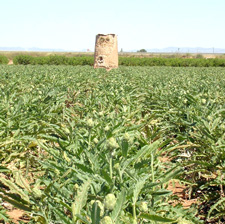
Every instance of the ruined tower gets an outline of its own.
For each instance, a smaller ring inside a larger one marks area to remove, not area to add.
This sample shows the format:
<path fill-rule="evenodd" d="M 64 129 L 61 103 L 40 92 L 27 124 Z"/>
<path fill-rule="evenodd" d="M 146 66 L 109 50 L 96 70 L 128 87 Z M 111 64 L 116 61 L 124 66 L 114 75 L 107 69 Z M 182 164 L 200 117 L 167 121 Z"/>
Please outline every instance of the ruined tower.
<path fill-rule="evenodd" d="M 96 37 L 95 49 L 95 53 L 94 68 L 105 68 L 108 70 L 112 69 L 113 68 L 117 68 L 118 66 L 118 53 L 117 40 L 117 36 L 114 34 L 98 34 Z"/>

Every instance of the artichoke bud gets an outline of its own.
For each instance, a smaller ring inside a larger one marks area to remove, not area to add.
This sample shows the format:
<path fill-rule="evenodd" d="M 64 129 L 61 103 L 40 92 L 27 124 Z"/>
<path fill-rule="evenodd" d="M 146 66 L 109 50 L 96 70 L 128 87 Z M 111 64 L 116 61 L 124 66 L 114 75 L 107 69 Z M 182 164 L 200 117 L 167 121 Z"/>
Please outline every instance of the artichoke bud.
<path fill-rule="evenodd" d="M 126 132 L 123 136 L 123 140 L 126 140 L 128 142 L 130 139 L 130 135 L 127 133 Z"/>
<path fill-rule="evenodd" d="M 42 194 L 41 190 L 37 187 L 34 187 L 32 191 L 33 191 L 34 195 L 38 198 L 40 198 Z"/>
<path fill-rule="evenodd" d="M 74 189 L 76 192 L 79 188 L 79 185 L 77 184 L 74 185 Z"/>
<path fill-rule="evenodd" d="M 100 224 L 113 224 L 113 222 L 111 218 L 112 217 L 106 216 L 101 220 Z"/>
<path fill-rule="evenodd" d="M 86 123 L 89 128 L 90 126 L 90 128 L 94 126 L 94 121 L 92 119 L 88 119 Z"/>
<path fill-rule="evenodd" d="M 97 138 L 94 138 L 93 140 L 96 145 L 99 141 Z"/>
<path fill-rule="evenodd" d="M 140 207 L 139 207 L 142 212 L 147 212 L 148 210 L 148 203 L 146 202 L 141 202 Z"/>
<path fill-rule="evenodd" d="M 112 137 L 108 139 L 108 147 L 111 149 L 115 149 L 119 147 L 118 143 L 117 143 L 115 138 Z"/>
<path fill-rule="evenodd" d="M 108 125 L 104 128 L 104 131 L 109 131 L 110 129 Z"/>
<path fill-rule="evenodd" d="M 111 194 L 106 195 L 105 200 L 105 208 L 108 210 L 113 210 L 114 206 L 115 206 L 116 202 L 117 199 L 116 199 L 115 195 L 110 193 Z"/>
<path fill-rule="evenodd" d="M 206 99 L 202 99 L 202 103 L 205 104 L 206 104 Z"/>
<path fill-rule="evenodd" d="M 120 168 L 120 164 L 118 163 L 117 162 L 114 166 L 114 168 L 118 170 Z"/>

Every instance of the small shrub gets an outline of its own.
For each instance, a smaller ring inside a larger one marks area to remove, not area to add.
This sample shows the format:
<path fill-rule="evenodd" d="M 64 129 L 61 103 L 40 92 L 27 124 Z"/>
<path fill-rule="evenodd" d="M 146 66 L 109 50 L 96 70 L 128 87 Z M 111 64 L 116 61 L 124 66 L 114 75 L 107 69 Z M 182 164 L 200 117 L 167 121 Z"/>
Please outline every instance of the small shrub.
<path fill-rule="evenodd" d="M 200 58 L 200 59 L 204 58 L 202 54 L 198 54 L 197 53 L 196 58 Z"/>
<path fill-rule="evenodd" d="M 64 56 L 54 55 L 52 56 L 48 56 L 47 59 L 47 64 L 52 65 L 67 65 L 68 58 Z"/>
<path fill-rule="evenodd" d="M 8 64 L 9 61 L 7 57 L 3 55 L 0 55 L 0 64 Z"/>
<path fill-rule="evenodd" d="M 20 64 L 23 65 L 33 64 L 33 62 L 34 58 L 32 56 L 26 55 L 17 55 L 19 56 L 15 56 L 13 59 L 13 63 L 16 65 Z"/>
<path fill-rule="evenodd" d="M 33 61 L 32 60 L 32 64 L 39 65 L 44 65 L 48 64 L 48 57 L 35 57 Z"/>

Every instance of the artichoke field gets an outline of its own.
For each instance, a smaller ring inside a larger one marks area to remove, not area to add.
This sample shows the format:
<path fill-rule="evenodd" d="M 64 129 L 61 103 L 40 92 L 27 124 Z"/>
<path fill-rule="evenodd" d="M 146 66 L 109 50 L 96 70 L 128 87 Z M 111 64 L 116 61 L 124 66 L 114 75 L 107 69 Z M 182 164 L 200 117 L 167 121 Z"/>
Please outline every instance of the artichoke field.
<path fill-rule="evenodd" d="M 25 211 L 24 216 L 32 223 L 85 223 L 90 224 L 127 223 L 192 223 L 223 222 L 225 213 L 224 187 L 225 187 L 225 70 L 221 68 L 181 68 L 159 67 L 124 67 L 107 72 L 103 69 L 95 70 L 88 66 L 56 66 L 22 65 L 12 66 L 0 65 L 0 203 L 6 202 Z M 176 198 L 167 188 L 171 180 L 178 180 L 187 186 L 189 198 L 197 198 L 199 202 L 187 210 L 180 205 L 172 203 Z M 0 205 L 0 219 L 10 222 L 5 208 Z M 163 157 L 167 158 L 166 162 L 161 162 Z"/>

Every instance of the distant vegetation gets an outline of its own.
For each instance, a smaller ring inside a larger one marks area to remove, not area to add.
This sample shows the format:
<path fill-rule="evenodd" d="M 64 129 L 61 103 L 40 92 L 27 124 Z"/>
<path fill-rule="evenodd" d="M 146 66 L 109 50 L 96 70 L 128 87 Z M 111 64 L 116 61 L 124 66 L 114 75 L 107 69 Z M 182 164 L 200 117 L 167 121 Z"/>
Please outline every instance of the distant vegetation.
<path fill-rule="evenodd" d="M 130 66 L 160 66 L 183 67 L 225 67 L 225 59 L 218 59 L 220 58 L 211 59 L 199 58 L 199 55 L 198 58 L 176 58 L 172 57 L 170 58 L 142 57 L 144 58 L 138 57 L 119 57 L 119 65 Z M 94 62 L 94 58 L 90 56 L 84 56 L 70 57 L 55 55 L 35 57 L 28 55 L 19 55 L 14 57 L 13 62 L 14 64 L 29 65 L 27 64 L 38 65 L 88 65 L 93 66 Z"/>
<path fill-rule="evenodd" d="M 147 52 L 147 50 L 143 49 L 140 50 L 136 52 Z"/>
<path fill-rule="evenodd" d="M 30 64 L 35 65 L 93 65 L 94 63 L 94 58 L 89 56 L 73 57 L 69 57 L 57 55 L 46 56 L 34 57 L 27 55 L 19 55 L 15 57 L 14 56 L 13 63 L 17 65 L 19 64 L 26 65 Z"/>
<path fill-rule="evenodd" d="M 181 67 L 225 67 L 225 60 L 223 59 L 216 59 L 194 58 L 148 58 L 128 57 L 120 57 L 119 59 L 119 63 L 120 65 L 133 66 L 162 66 Z"/>

